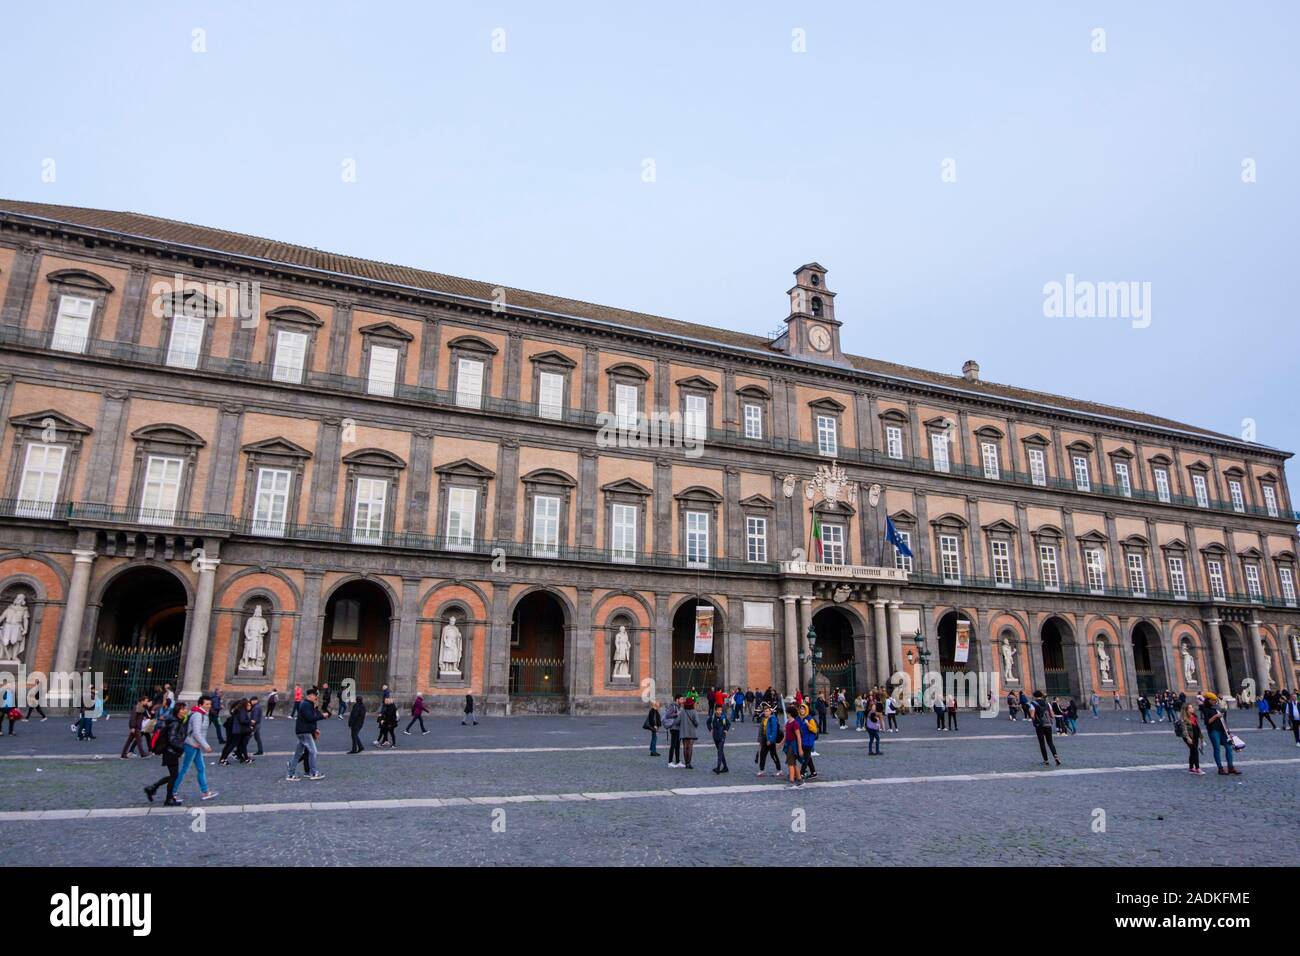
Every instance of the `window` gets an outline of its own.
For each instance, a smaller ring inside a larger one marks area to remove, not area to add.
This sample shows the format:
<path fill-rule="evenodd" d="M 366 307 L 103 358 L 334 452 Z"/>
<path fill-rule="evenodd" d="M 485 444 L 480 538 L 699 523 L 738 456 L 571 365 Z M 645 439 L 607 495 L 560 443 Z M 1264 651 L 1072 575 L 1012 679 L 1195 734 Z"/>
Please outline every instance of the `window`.
<path fill-rule="evenodd" d="M 894 561 L 895 567 L 908 573 L 911 573 L 913 569 L 913 561 L 912 557 L 905 555 L 896 548 Z M 898 536 L 906 546 L 909 552 L 911 550 L 911 532 L 898 530 L 897 532 Z"/>
<path fill-rule="evenodd" d="M 767 519 L 762 517 L 746 517 L 746 554 L 748 562 L 757 563 L 767 562 Z"/>
<path fill-rule="evenodd" d="M 203 317 L 181 314 L 175 314 L 171 321 L 171 332 L 166 362 L 167 366 L 194 369 L 198 367 L 204 335 L 205 323 Z"/>
<path fill-rule="evenodd" d="M 565 377 L 561 373 L 542 371 L 538 377 L 538 415 L 542 418 L 554 420 L 560 420 L 563 416 L 564 390 Z"/>
<path fill-rule="evenodd" d="M 478 359 L 460 358 L 457 363 L 457 376 L 455 396 L 455 404 L 460 407 L 469 408 L 482 408 L 484 363 Z"/>
<path fill-rule="evenodd" d="M 1119 461 L 1114 461 L 1114 467 L 1115 477 L 1121 493 L 1125 497 L 1132 497 L 1132 490 L 1129 468 L 1127 462 Z"/>
<path fill-rule="evenodd" d="M 1253 563 L 1245 563 L 1244 568 L 1248 594 L 1251 600 L 1262 600 L 1262 589 L 1258 566 Z"/>
<path fill-rule="evenodd" d="M 382 541 L 386 508 L 388 482 L 384 479 L 365 477 L 357 477 L 356 484 L 353 526 L 353 541 L 359 543 L 378 543 Z"/>
<path fill-rule="evenodd" d="M 1279 516 L 1279 512 L 1275 488 L 1271 485 L 1264 485 L 1262 489 L 1268 515 L 1275 518 Z"/>
<path fill-rule="evenodd" d="M 834 417 L 826 415 L 818 415 L 816 420 L 817 430 L 818 451 L 822 456 L 836 457 L 838 454 L 837 423 Z"/>
<path fill-rule="evenodd" d="M 1209 579 L 1212 597 L 1219 600 L 1226 600 L 1226 588 L 1222 562 L 1215 559 L 1207 559 L 1207 573 Z"/>
<path fill-rule="evenodd" d="M 984 442 L 981 446 L 984 478 L 996 481 L 1000 476 L 998 449 L 996 443 Z"/>
<path fill-rule="evenodd" d="M 477 498 L 477 488 L 451 487 L 447 493 L 447 508 L 446 535 L 448 547 L 457 550 L 470 550 L 474 547 Z"/>
<path fill-rule="evenodd" d="M 886 444 L 887 454 L 890 459 L 901 460 L 903 457 L 903 446 L 902 429 L 898 426 L 891 425 L 886 427 Z"/>
<path fill-rule="evenodd" d="M 705 439 L 707 435 L 708 402 L 706 397 L 702 395 L 689 393 L 684 396 L 684 418 L 685 434 L 690 437 L 701 441 Z"/>
<path fill-rule="evenodd" d="M 334 606 L 330 639 L 332 643 L 341 642 L 354 643 L 360 641 L 360 623 L 361 603 L 358 599 L 336 599 Z"/>
<path fill-rule="evenodd" d="M 612 526 L 611 531 L 611 560 L 620 563 L 635 563 L 637 551 L 637 518 L 638 510 L 636 506 L 625 504 L 612 504 L 611 509 Z"/>
<path fill-rule="evenodd" d="M 1130 552 L 1127 557 L 1130 589 L 1135 596 L 1145 596 L 1146 590 L 1145 570 L 1142 554 L 1134 552 Z"/>
<path fill-rule="evenodd" d="M 709 517 L 706 512 L 688 511 L 685 513 L 686 525 L 686 560 L 689 565 L 703 566 L 708 564 L 709 554 Z"/>
<path fill-rule="evenodd" d="M 950 471 L 948 448 L 948 437 L 946 433 L 934 432 L 931 436 L 932 462 L 934 471 L 946 473 Z"/>
<path fill-rule="evenodd" d="M 1175 598 L 1185 600 L 1188 596 L 1183 558 L 1170 556 L 1168 560 L 1170 586 Z"/>
<path fill-rule="evenodd" d="M 534 505 L 532 536 L 532 552 L 534 556 L 545 557 L 559 557 L 559 529 L 561 502 L 559 497 L 547 495 L 538 495 L 533 499 Z"/>
<path fill-rule="evenodd" d="M 1162 468 L 1155 468 L 1153 471 L 1157 491 L 1158 501 L 1165 503 L 1169 503 L 1171 499 L 1170 492 L 1170 488 L 1167 470 Z"/>
<path fill-rule="evenodd" d="M 67 450 L 66 446 L 33 441 L 27 445 L 26 456 L 14 514 L 23 517 L 52 518 L 58 494 Z"/>
<path fill-rule="evenodd" d="M 92 299 L 68 295 L 60 296 L 51 347 L 56 350 L 79 353 L 85 352 L 88 341 L 94 306 Z"/>
<path fill-rule="evenodd" d="M 260 468 L 258 472 L 257 485 L 254 502 L 254 509 L 252 530 L 254 534 L 265 535 L 281 535 L 284 531 L 287 517 L 291 474 L 288 469 Z"/>
<path fill-rule="evenodd" d="M 1198 473 L 1192 476 L 1195 499 L 1198 507 L 1205 508 L 1209 508 L 1208 490 L 1206 476 Z"/>
<path fill-rule="evenodd" d="M 139 519 L 140 523 L 166 525 L 174 522 L 179 498 L 183 459 L 160 456 L 149 456 L 142 491 Z"/>
<path fill-rule="evenodd" d="M 743 405 L 744 437 L 748 439 L 763 439 L 762 407 L 754 403 L 747 403 Z"/>
<path fill-rule="evenodd" d="M 1285 603 L 1289 606 L 1295 606 L 1297 602 L 1296 592 L 1292 568 L 1283 566 L 1278 569 L 1280 583 L 1283 596 Z"/>
<path fill-rule="evenodd" d="M 1084 556 L 1089 590 L 1095 594 L 1105 593 L 1105 569 L 1103 555 L 1101 549 L 1091 548 L 1085 551 Z"/>
<path fill-rule="evenodd" d="M 367 389 L 368 394 L 386 396 L 391 396 L 395 394 L 396 379 L 400 350 L 395 347 L 374 345 L 370 350 Z"/>
<path fill-rule="evenodd" d="M 1040 545 L 1039 550 L 1040 558 L 1041 580 L 1043 586 L 1046 590 L 1057 591 L 1060 587 L 1060 580 L 1057 556 L 1057 548 L 1053 545 Z"/>
<path fill-rule="evenodd" d="M 1088 459 L 1083 456 L 1077 455 L 1072 457 L 1076 488 L 1080 491 L 1090 491 L 1090 481 L 1088 465 Z"/>
<path fill-rule="evenodd" d="M 995 586 L 1002 587 L 1012 587 L 1012 582 L 1009 546 L 1008 542 L 1001 540 L 993 540 L 990 545 L 992 557 L 992 566 Z"/>
<path fill-rule="evenodd" d="M 1233 510 L 1237 512 L 1245 512 L 1245 504 L 1241 482 L 1237 480 L 1229 480 L 1229 486 L 1230 494 Z"/>
<path fill-rule="evenodd" d="M 616 415 L 618 428 L 632 428 L 636 426 L 639 409 L 639 388 L 634 385 L 619 383 L 615 385 Z"/>
<path fill-rule="evenodd" d="M 948 535 L 941 535 L 939 539 L 942 575 L 943 582 L 949 584 L 961 584 L 959 545 L 959 541 L 956 536 Z"/>
<path fill-rule="evenodd" d="M 822 541 L 823 549 L 822 562 L 831 565 L 843 566 L 846 562 L 845 547 L 845 526 L 836 524 L 824 524 L 822 528 Z"/>
<path fill-rule="evenodd" d="M 274 381 L 293 383 L 298 383 L 302 381 L 309 339 L 306 333 L 280 329 L 276 336 L 272 375 Z"/>
<path fill-rule="evenodd" d="M 1029 448 L 1028 454 L 1032 484 L 1039 486 L 1046 486 L 1046 479 L 1045 456 L 1043 450 L 1038 448 Z"/>

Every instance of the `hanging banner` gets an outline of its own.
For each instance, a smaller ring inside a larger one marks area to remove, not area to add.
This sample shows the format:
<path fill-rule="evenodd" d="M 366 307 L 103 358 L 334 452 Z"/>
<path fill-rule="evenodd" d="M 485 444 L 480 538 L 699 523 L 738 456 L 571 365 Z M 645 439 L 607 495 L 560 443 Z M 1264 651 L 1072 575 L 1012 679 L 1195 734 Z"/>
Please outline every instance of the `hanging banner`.
<path fill-rule="evenodd" d="M 959 619 L 956 623 L 954 663 L 968 663 L 971 634 L 971 625 L 969 621 Z"/>
<path fill-rule="evenodd" d="M 714 620 L 714 607 L 701 605 L 696 607 L 694 642 L 694 655 L 711 655 L 713 651 Z"/>

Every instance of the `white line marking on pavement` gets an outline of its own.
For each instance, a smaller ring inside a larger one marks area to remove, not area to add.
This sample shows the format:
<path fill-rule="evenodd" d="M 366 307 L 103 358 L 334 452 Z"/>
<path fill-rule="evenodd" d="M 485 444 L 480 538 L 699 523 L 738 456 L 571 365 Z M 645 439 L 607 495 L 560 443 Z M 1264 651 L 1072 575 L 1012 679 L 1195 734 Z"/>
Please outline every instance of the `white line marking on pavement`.
<path fill-rule="evenodd" d="M 766 792 L 789 792 L 788 786 L 744 784 L 626 791 L 525 795 L 312 802 L 295 802 L 241 805 L 203 805 L 206 812 L 226 815 L 249 813 L 294 812 L 317 812 L 347 810 L 391 810 L 534 802 L 587 801 L 591 802 L 678 796 L 683 797 Z M 979 782 L 1040 777 L 1047 778 L 1142 772 L 1186 771 L 1186 764 L 1170 764 L 991 772 L 968 774 L 865 778 L 809 782 L 802 789 L 818 789 L 965 782 Z M 113 819 L 125 816 L 171 816 L 188 813 L 189 805 L 181 807 L 142 807 L 0 812 L 0 822 Z M 1276 758 L 1242 762 L 1243 766 L 1252 767 L 1300 763 L 1300 758 Z"/>

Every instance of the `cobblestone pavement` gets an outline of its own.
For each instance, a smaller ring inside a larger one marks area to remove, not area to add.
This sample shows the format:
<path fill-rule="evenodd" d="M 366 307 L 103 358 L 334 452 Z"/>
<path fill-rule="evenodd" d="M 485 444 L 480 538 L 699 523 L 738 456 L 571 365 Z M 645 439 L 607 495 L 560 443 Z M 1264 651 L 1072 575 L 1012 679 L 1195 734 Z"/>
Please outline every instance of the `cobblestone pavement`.
<path fill-rule="evenodd" d="M 219 767 L 211 754 L 207 773 L 219 797 L 200 804 L 193 770 L 181 788 L 187 807 L 173 812 L 146 802 L 140 788 L 163 774 L 157 759 L 117 759 L 127 726 L 121 717 L 96 723 L 97 740 L 78 744 L 64 719 L 19 724 L 18 735 L 0 739 L 0 857 L 12 865 L 148 865 L 200 862 L 286 866 L 306 860 L 321 864 L 562 864 L 601 865 L 814 862 L 841 864 L 1020 864 L 1103 865 L 1245 863 L 1266 847 L 1274 860 L 1294 859 L 1300 848 L 1300 751 L 1289 732 L 1252 729 L 1244 713 L 1229 718 L 1248 745 L 1240 757 L 1241 777 L 1219 777 L 1207 748 L 1204 778 L 1185 773 L 1186 748 L 1167 725 L 1145 726 L 1128 712 L 1081 718 L 1079 735 L 1057 740 L 1064 768 L 1042 768 L 1032 729 L 1026 723 L 962 715 L 960 732 L 935 732 L 931 716 L 901 717 L 901 734 L 886 735 L 882 757 L 868 757 L 865 734 L 834 730 L 819 740 L 818 781 L 795 790 L 772 778 L 754 778 L 754 725 L 737 726 L 727 750 L 731 774 L 715 776 L 711 741 L 700 740 L 693 771 L 667 769 L 665 759 L 649 757 L 640 718 L 515 717 L 464 728 L 448 717 L 428 720 L 430 735 L 399 736 L 398 751 L 376 751 L 368 723 L 363 756 L 346 756 L 348 735 L 342 721 L 329 721 L 322 735 L 324 781 L 284 781 L 293 722 L 279 718 L 265 727 L 267 754 L 250 766 Z"/>

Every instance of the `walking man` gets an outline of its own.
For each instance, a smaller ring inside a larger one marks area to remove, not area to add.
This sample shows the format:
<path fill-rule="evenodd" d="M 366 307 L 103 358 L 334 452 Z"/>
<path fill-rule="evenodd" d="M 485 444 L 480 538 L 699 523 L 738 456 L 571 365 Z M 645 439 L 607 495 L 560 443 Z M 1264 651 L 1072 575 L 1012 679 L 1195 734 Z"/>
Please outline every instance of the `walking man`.
<path fill-rule="evenodd" d="M 167 775 L 151 785 L 145 786 L 144 791 L 149 801 L 153 802 L 158 789 L 165 784 L 167 788 L 165 806 L 178 806 L 182 802 L 174 795 L 178 779 L 178 764 L 184 749 L 188 711 L 187 705 L 183 703 L 177 707 L 175 712 L 159 719 L 158 724 L 159 744 L 163 764 L 167 771 Z"/>
<path fill-rule="evenodd" d="M 1044 766 L 1050 766 L 1047 755 L 1049 748 L 1057 766 L 1061 766 L 1061 761 L 1054 745 L 1053 738 L 1053 729 L 1055 721 L 1055 716 L 1042 691 L 1036 690 L 1033 696 L 1032 713 L 1035 730 Z"/>
<path fill-rule="evenodd" d="M 352 749 L 347 753 L 352 754 L 361 753 L 364 749 L 360 739 L 360 734 L 367 713 L 363 698 L 359 696 L 354 701 L 348 719 L 348 725 L 352 740 Z"/>
<path fill-rule="evenodd" d="M 224 735 L 221 717 L 223 705 L 223 699 L 220 686 L 215 685 L 211 695 L 211 713 L 213 717 L 212 723 L 215 725 L 216 732 L 219 744 L 225 744 L 226 740 Z"/>
<path fill-rule="evenodd" d="M 251 696 L 250 701 L 250 721 L 252 738 L 255 742 L 257 748 L 254 756 L 261 756 L 264 752 L 263 742 L 260 735 L 263 718 L 263 709 L 257 696 Z"/>
<path fill-rule="evenodd" d="M 315 782 L 324 778 L 317 768 L 317 749 L 316 740 L 319 735 L 316 723 L 329 716 L 327 712 L 323 712 L 317 708 L 317 690 L 313 687 L 307 691 L 302 701 L 297 703 L 297 713 L 295 719 L 295 732 L 298 741 L 287 767 L 286 781 L 295 781 L 300 779 L 296 771 L 297 762 L 306 754 L 309 778 Z"/>
<path fill-rule="evenodd" d="M 710 728 L 717 752 L 717 762 L 713 771 L 716 775 L 729 772 L 725 756 L 725 745 L 727 733 L 730 723 L 727 717 L 725 705 L 719 704 L 714 707 L 709 723 Z"/>

